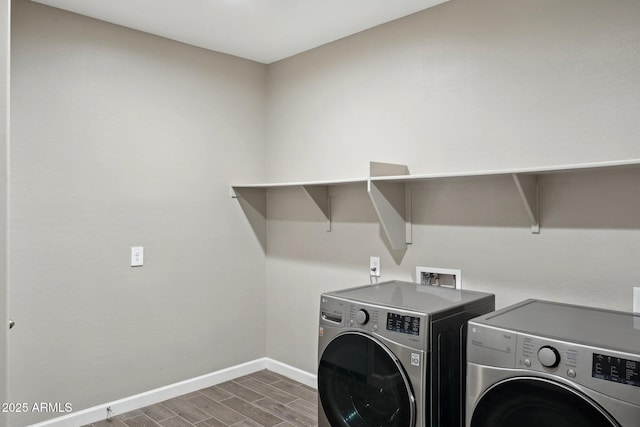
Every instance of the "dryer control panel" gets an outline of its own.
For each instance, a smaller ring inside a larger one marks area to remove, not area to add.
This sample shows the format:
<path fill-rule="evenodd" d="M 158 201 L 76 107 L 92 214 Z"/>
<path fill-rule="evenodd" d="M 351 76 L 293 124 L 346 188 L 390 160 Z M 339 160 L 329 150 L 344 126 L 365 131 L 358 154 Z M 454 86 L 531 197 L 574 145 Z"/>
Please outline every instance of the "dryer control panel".
<path fill-rule="evenodd" d="M 633 404 L 640 405 L 640 355 L 626 353 L 610 349 L 606 349 L 529 334 L 482 324 L 473 320 L 469 324 L 467 352 L 467 362 L 480 365 L 501 368 L 521 370 L 520 375 L 534 374 L 536 376 L 551 377 L 562 380 L 566 383 L 577 384 Z"/>
<path fill-rule="evenodd" d="M 522 333 L 517 333 L 516 363 L 515 367 L 549 374 L 609 395 L 630 403 L 640 404 L 640 356 L 633 355 L 608 349 L 600 349 L 590 346 Z"/>
<path fill-rule="evenodd" d="M 518 339 L 518 354 L 516 360 L 518 366 L 529 368 L 541 371 L 554 372 L 565 372 L 567 377 L 571 378 L 575 378 L 580 354 L 579 347 L 570 345 L 562 342 L 551 342 L 547 340 L 536 337 L 519 334 Z"/>
<path fill-rule="evenodd" d="M 640 387 L 640 361 L 611 356 L 606 354 L 602 354 L 595 352 L 592 355 L 592 377 L 600 379 L 637 387 Z"/>

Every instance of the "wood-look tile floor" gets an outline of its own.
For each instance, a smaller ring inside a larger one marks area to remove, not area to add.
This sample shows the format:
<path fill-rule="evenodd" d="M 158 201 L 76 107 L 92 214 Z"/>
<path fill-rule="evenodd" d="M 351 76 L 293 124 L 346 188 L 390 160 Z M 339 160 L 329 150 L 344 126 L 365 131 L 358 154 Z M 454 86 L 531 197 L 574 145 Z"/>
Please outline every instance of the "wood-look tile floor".
<path fill-rule="evenodd" d="M 130 412 L 114 416 L 110 421 L 100 421 L 83 427 L 226 427 L 317 427 L 317 393 L 314 389 L 267 370 L 263 370 L 249 375 Z"/>

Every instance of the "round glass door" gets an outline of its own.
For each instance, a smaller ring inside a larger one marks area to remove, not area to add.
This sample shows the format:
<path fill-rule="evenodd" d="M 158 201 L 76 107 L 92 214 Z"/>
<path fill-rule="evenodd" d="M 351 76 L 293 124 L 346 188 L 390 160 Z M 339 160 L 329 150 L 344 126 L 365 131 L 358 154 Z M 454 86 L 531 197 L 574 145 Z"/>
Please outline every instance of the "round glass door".
<path fill-rule="evenodd" d="M 372 337 L 359 333 L 346 333 L 335 338 L 325 349 L 320 359 L 318 375 L 318 393 L 326 416 L 332 427 L 413 427 L 415 416 L 415 401 L 404 371 L 397 359 L 384 345 Z"/>
<path fill-rule="evenodd" d="M 515 378 L 497 384 L 491 388 L 482 396 L 473 413 L 470 427 L 620 427 L 617 423 L 603 410 L 578 392 L 558 383 L 542 379 L 530 378 Z"/>

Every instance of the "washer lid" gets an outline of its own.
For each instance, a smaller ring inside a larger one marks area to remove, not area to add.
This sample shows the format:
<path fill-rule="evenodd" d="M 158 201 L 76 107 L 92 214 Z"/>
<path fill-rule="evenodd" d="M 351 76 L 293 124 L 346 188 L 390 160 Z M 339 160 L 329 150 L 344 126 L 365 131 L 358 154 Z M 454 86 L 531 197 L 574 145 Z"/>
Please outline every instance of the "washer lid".
<path fill-rule="evenodd" d="M 413 310 L 430 315 L 434 318 L 442 317 L 434 314 L 448 315 L 450 310 L 462 311 L 481 304 L 486 304 L 494 301 L 494 296 L 491 294 L 431 286 L 401 281 L 387 281 L 379 284 L 348 289 L 332 292 L 326 294 L 350 300 L 396 308 Z"/>
<path fill-rule="evenodd" d="M 483 316 L 475 320 L 481 323 L 506 329 L 599 347 L 616 349 L 640 355 L 640 316 L 629 313 L 537 300 L 528 300 L 523 302 Z"/>

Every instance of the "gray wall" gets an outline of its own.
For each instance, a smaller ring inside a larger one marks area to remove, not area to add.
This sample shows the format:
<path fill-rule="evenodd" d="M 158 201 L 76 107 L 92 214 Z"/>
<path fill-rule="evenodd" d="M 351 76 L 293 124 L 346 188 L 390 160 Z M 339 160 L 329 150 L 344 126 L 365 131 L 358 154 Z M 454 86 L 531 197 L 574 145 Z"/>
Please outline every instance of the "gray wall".
<path fill-rule="evenodd" d="M 229 183 L 241 179 L 264 180 L 265 65 L 188 46 L 22 0 L 16 0 L 13 13 L 12 100 L 10 308 L 17 324 L 10 341 L 10 400 L 17 402 L 70 402 L 76 411 L 265 356 L 264 252 L 237 203 L 230 199 Z M 131 245 L 145 247 L 145 266 L 136 268 L 129 267 Z M 59 414 L 32 414 L 12 419 L 11 426 L 23 425 Z"/>
<path fill-rule="evenodd" d="M 635 0 L 541 1 L 453 0 L 436 7 L 271 65 L 269 71 L 267 176 L 272 181 L 303 181 L 367 176 L 369 160 L 407 164 L 412 173 L 470 171 L 543 166 L 640 158 L 640 54 L 640 3 Z M 632 286 L 640 284 L 640 272 L 636 267 L 640 253 L 640 172 L 636 170 L 547 175 L 540 177 L 541 235 L 531 235 L 526 213 L 510 177 L 438 181 L 417 185 L 413 189 L 413 243 L 405 253 L 388 251 L 363 185 L 332 188 L 332 231 L 327 233 L 320 217 L 300 190 L 270 190 L 268 202 L 267 249 L 267 356 L 312 372 L 316 370 L 317 311 L 321 291 L 369 283 L 368 260 L 373 255 L 382 257 L 382 279 L 413 279 L 416 265 L 463 269 L 463 287 L 496 293 L 499 307 L 530 297 L 535 297 L 630 311 Z"/>
<path fill-rule="evenodd" d="M 11 4 L 9 0 L 1 0 L 0 5 L 0 178 L 0 303 L 0 402 L 7 402 L 7 342 L 8 338 L 7 333 L 8 309 L 7 288 L 8 284 L 7 277 L 7 205 L 8 189 L 7 156 L 9 144 L 9 95 L 10 21 L 10 14 Z M 6 427 L 6 413 L 0 413 L 0 427 Z"/>

